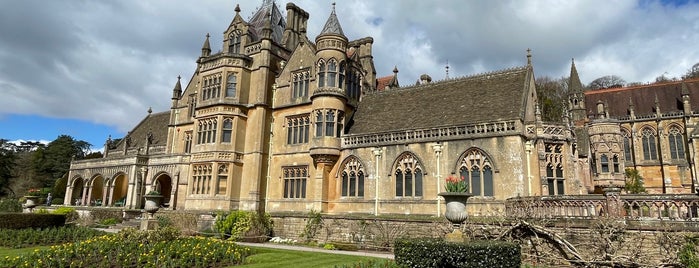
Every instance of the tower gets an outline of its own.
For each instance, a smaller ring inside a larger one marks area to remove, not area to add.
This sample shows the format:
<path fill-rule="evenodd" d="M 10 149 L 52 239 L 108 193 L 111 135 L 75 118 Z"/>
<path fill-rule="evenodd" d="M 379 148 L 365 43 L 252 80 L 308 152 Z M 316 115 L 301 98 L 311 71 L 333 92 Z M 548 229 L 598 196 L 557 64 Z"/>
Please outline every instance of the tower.
<path fill-rule="evenodd" d="M 571 114 L 571 119 L 574 124 L 578 125 L 586 119 L 586 109 L 585 100 L 584 89 L 579 77 L 577 70 L 575 66 L 574 59 L 572 59 L 571 69 L 570 74 L 569 80 L 569 84 L 568 107 Z"/>

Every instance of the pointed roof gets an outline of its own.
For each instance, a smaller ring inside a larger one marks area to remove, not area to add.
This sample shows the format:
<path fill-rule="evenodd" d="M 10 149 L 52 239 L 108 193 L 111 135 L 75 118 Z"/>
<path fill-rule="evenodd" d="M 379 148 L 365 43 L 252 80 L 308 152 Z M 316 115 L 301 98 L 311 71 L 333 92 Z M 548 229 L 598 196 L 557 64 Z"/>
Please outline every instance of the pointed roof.
<path fill-rule="evenodd" d="M 571 69 L 570 73 L 569 82 L 569 91 L 573 93 L 579 93 L 584 91 L 583 86 L 580 80 L 577 70 L 575 66 L 574 59 L 572 59 Z"/>
<path fill-rule="evenodd" d="M 271 0 L 264 0 L 263 3 L 249 21 L 249 25 L 251 26 L 250 30 L 253 36 L 254 41 L 259 40 L 262 35 L 262 31 L 266 26 L 272 28 L 272 40 L 276 43 L 281 43 L 283 32 L 286 26 L 284 18 L 275 2 Z"/>
<path fill-rule="evenodd" d="M 178 75 L 176 84 L 173 90 L 174 92 L 178 92 L 180 93 L 182 92 L 182 88 L 180 80 L 181 80 L 181 76 Z"/>
<path fill-rule="evenodd" d="M 210 35 L 208 32 L 206 35 L 206 38 L 203 44 L 202 49 L 203 50 L 209 51 L 209 52 L 211 51 L 209 39 Z"/>
<path fill-rule="evenodd" d="M 327 20 L 323 29 L 319 35 L 320 36 L 328 34 L 334 34 L 342 36 L 345 36 L 336 14 L 335 9 L 335 3 L 333 3 L 332 6 L 332 10 L 328 20 Z"/>

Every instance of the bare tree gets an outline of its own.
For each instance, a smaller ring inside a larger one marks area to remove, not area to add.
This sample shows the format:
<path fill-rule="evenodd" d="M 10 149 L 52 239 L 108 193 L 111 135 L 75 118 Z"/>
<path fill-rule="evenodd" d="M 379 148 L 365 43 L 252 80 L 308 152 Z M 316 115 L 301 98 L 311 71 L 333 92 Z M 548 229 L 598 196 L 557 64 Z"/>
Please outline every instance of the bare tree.
<path fill-rule="evenodd" d="M 568 77 L 562 77 L 558 79 L 555 79 L 545 76 L 535 79 L 536 86 L 538 97 L 538 101 L 542 114 L 542 120 L 550 122 L 562 122 L 562 115 L 567 111 L 566 102 L 567 104 L 568 84 Z"/>
<path fill-rule="evenodd" d="M 608 75 L 596 79 L 591 82 L 588 86 L 588 88 L 595 90 L 596 89 L 601 89 L 610 88 L 621 87 L 625 85 L 626 81 L 620 77 L 615 75 Z"/>
<path fill-rule="evenodd" d="M 683 77 L 683 79 L 699 78 L 699 63 L 696 63 L 691 67 Z"/>

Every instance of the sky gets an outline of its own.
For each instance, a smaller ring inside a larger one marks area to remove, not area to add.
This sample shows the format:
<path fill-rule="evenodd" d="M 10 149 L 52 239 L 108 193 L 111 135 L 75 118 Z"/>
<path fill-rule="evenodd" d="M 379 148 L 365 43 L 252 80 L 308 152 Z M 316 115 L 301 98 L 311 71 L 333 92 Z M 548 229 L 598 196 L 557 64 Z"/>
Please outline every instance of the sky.
<path fill-rule="evenodd" d="M 179 75 L 184 86 L 192 75 L 206 34 L 211 32 L 211 45 L 214 52 L 222 49 L 223 32 L 234 17 L 236 4 L 240 5 L 242 18 L 249 19 L 263 0 L 129 0 L 107 1 L 67 0 L 56 1 L 30 0 L 17 1 L 0 0 L 0 139 L 50 141 L 63 134 L 91 143 L 98 151 L 110 134 L 114 138 L 122 137 L 146 116 L 149 108 L 156 112 L 168 110 L 172 91 Z M 629 82 L 650 82 L 659 76 L 680 77 L 699 60 L 699 2 L 683 0 L 500 0 L 496 1 L 456 0 L 427 1 L 423 0 L 337 0 L 336 12 L 344 32 L 350 40 L 371 36 L 374 40 L 373 55 L 378 77 L 391 75 L 395 65 L 401 85 L 413 85 L 421 74 L 427 73 L 435 80 L 445 79 L 447 63 L 450 78 L 526 65 L 526 49 L 531 49 L 535 75 L 557 78 L 569 75 L 572 57 L 584 84 L 602 76 L 616 75 Z M 309 12 L 308 37 L 314 41 L 330 14 L 333 0 L 300 0 L 293 3 Z M 288 2 L 276 1 L 282 11 Z"/>

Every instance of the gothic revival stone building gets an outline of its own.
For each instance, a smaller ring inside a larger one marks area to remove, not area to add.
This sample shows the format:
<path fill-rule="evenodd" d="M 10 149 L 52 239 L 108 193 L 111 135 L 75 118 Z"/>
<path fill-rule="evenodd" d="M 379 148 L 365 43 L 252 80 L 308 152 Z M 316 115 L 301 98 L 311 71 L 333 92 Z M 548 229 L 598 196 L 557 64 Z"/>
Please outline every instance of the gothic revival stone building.
<path fill-rule="evenodd" d="M 270 212 L 304 212 L 312 209 L 326 213 L 438 214 L 445 209 L 437 194 L 444 190 L 444 179 L 452 174 L 466 179 L 474 196 L 469 202 L 471 213 L 484 214 L 502 212 L 504 201 L 509 197 L 591 193 L 597 186 L 618 182 L 625 166 L 640 168 L 648 176 L 662 171 L 674 191 L 685 191 L 691 185 L 694 146 L 684 143 L 687 133 L 694 133 L 690 106 L 667 118 L 673 99 L 661 95 L 653 118 L 642 117 L 639 109 L 630 108 L 630 118 L 614 119 L 621 112 L 604 106 L 596 118 L 588 118 L 585 104 L 609 101 L 616 89 L 584 93 L 573 64 L 570 103 L 573 120 L 564 119 L 562 124 L 542 122 L 538 106 L 531 55 L 527 55 L 526 64 L 520 67 L 434 82 L 426 74 L 413 86 L 399 87 L 397 68 L 391 76 L 377 78 L 372 55 L 373 38 L 367 37 L 351 40 L 345 35 L 333 6 L 322 32 L 312 40 L 305 34 L 309 13 L 292 3 L 286 4 L 286 19 L 273 1 L 265 1 L 248 22 L 243 19 L 237 6 L 232 21 L 224 32 L 220 52 L 213 53 L 207 36 L 189 83 L 184 87 L 177 81 L 172 93 L 170 111 L 148 114 L 124 139 L 106 141 L 104 159 L 72 161 L 65 203 L 75 205 L 122 206 L 136 209 L 142 207 L 144 194 L 155 189 L 164 195 L 166 208 L 181 210 L 264 210 Z M 688 83 L 686 99 L 699 97 L 699 87 Z M 644 147 L 662 148 L 645 159 Z M 634 102 L 639 106 L 646 100 L 639 96 Z M 652 143 L 644 134 L 649 127 Z"/>

